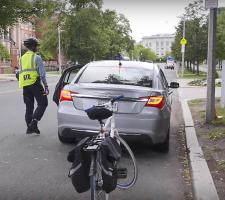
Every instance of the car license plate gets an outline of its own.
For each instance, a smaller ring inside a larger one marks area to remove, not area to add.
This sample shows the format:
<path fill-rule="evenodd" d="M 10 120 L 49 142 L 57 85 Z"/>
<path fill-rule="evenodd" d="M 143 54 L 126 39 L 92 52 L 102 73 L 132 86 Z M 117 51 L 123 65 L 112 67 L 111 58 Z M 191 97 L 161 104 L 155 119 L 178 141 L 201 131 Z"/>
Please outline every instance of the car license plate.
<path fill-rule="evenodd" d="M 118 102 L 114 102 L 113 107 L 113 112 L 117 112 L 118 110 Z"/>
<path fill-rule="evenodd" d="M 112 110 L 113 108 L 113 112 L 117 112 L 118 110 L 118 102 L 114 102 L 113 106 Z M 99 100 L 98 102 L 98 106 L 101 106 L 105 103 L 107 103 L 107 101 Z"/>

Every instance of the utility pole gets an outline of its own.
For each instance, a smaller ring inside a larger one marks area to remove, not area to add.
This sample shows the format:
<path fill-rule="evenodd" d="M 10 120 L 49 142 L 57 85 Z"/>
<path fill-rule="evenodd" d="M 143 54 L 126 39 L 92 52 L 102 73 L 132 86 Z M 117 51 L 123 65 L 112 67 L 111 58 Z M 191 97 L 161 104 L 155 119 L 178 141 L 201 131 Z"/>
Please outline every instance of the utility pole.
<path fill-rule="evenodd" d="M 58 26 L 58 57 L 59 71 L 60 76 L 62 74 L 62 70 L 61 55 L 61 33 L 60 26 Z"/>
<path fill-rule="evenodd" d="M 209 123 L 213 121 L 211 120 L 214 120 L 216 116 L 215 105 L 215 78 L 216 68 L 215 55 L 216 35 L 216 24 L 217 12 L 218 0 L 214 0 L 214 1 L 211 0 L 208 8 L 207 6 L 205 7 L 210 9 L 209 19 L 208 34 L 208 55 L 207 62 L 208 66 L 207 83 L 207 90 L 206 109 L 206 123 Z M 206 1 L 206 3 L 208 2 L 210 1 Z"/>
<path fill-rule="evenodd" d="M 184 74 L 184 63 L 185 49 L 185 44 L 182 44 L 182 50 L 181 48 L 182 56 L 182 78 Z M 185 38 L 185 17 L 183 20 L 183 38 Z"/>

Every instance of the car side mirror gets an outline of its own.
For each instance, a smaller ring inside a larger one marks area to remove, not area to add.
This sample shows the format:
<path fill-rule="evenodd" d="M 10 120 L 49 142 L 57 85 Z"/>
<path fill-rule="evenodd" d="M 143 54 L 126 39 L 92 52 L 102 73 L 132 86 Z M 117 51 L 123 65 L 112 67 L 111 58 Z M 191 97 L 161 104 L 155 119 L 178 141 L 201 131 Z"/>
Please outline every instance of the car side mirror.
<path fill-rule="evenodd" d="M 179 83 L 175 82 L 171 82 L 169 86 L 169 88 L 179 88 Z"/>

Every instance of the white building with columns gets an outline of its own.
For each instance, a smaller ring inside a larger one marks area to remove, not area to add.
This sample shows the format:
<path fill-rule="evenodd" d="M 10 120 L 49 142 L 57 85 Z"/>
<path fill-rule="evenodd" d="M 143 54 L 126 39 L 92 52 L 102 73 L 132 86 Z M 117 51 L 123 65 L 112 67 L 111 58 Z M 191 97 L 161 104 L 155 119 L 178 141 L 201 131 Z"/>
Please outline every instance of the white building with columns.
<path fill-rule="evenodd" d="M 162 57 L 166 55 L 166 53 L 171 51 L 171 47 L 173 42 L 174 42 L 175 38 L 175 34 L 155 34 L 157 35 L 147 36 L 143 37 L 140 43 L 142 45 L 146 48 L 148 48 L 152 50 L 158 57 Z"/>

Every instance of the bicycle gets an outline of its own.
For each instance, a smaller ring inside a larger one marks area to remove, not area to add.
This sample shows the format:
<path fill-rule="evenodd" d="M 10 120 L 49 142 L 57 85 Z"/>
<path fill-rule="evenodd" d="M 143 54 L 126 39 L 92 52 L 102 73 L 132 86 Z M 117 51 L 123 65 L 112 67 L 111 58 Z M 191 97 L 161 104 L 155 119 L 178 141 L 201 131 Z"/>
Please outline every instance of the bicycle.
<path fill-rule="evenodd" d="M 99 151 L 101 143 L 105 140 L 106 137 L 116 138 L 120 145 L 124 146 L 132 160 L 133 176 L 128 182 L 122 183 L 117 183 L 116 187 L 120 189 L 127 189 L 132 187 L 136 183 L 138 170 L 137 169 L 136 160 L 132 151 L 127 143 L 120 137 L 115 125 L 115 119 L 114 115 L 115 111 L 116 103 L 124 98 L 123 96 L 118 96 L 111 99 L 107 102 L 97 106 L 93 106 L 93 107 L 86 110 L 88 117 L 93 120 L 98 120 L 100 124 L 100 130 L 98 135 L 93 137 L 89 140 L 87 142 L 83 150 L 90 153 L 91 157 L 91 162 L 89 176 L 90 174 L 91 200 L 98 200 L 102 199 L 109 200 L 109 193 L 106 193 L 102 188 L 103 182 L 101 172 L 101 166 L 100 153 Z M 123 178 L 123 179 L 127 177 L 127 168 L 117 168 L 118 178 Z M 110 131 L 108 133 L 107 128 L 110 127 Z M 102 120 L 106 119 L 105 124 Z"/>

